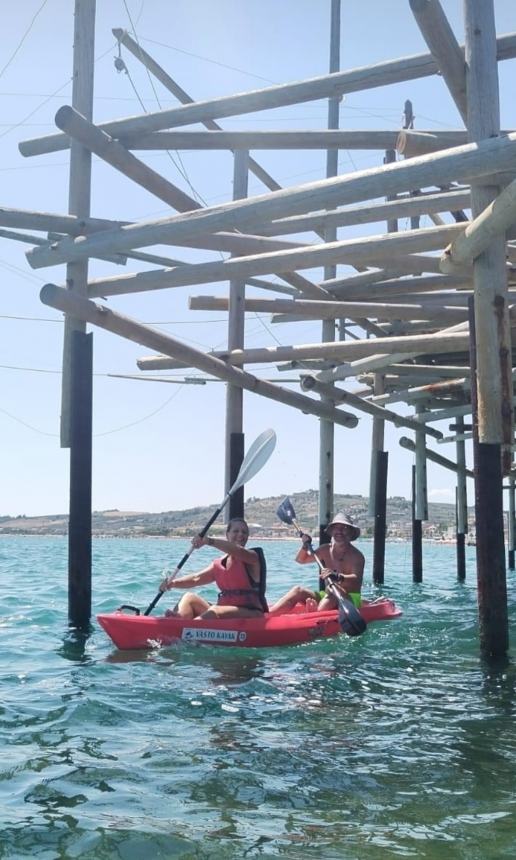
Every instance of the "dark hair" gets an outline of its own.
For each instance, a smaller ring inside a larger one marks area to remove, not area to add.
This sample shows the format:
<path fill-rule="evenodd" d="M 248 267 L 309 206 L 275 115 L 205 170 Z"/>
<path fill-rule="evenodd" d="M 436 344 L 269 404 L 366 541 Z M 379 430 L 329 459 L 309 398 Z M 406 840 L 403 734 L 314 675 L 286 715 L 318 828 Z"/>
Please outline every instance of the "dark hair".
<path fill-rule="evenodd" d="M 226 534 L 230 531 L 231 527 L 235 524 L 238 523 L 242 524 L 249 530 L 248 524 L 247 523 L 245 519 L 240 517 L 236 517 L 231 519 L 228 521 L 226 529 Z"/>

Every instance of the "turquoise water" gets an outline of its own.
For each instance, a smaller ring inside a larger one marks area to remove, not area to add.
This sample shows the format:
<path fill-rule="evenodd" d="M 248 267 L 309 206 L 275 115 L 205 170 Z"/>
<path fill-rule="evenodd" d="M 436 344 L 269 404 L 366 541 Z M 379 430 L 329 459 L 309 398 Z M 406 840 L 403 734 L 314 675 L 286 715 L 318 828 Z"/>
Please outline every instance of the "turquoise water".
<path fill-rule="evenodd" d="M 474 550 L 469 550 L 467 584 L 456 583 L 454 547 L 425 544 L 425 583 L 412 584 L 409 545 L 388 544 L 385 592 L 405 610 L 401 620 L 370 626 L 364 637 L 327 640 L 289 649 L 229 650 L 182 644 L 155 652 L 117 652 L 97 625 L 83 643 L 66 632 L 66 541 L 59 538 L 2 538 L 0 542 L 2 659 L 0 713 L 2 747 L 0 793 L 0 858 L 85 859 L 288 857 L 293 858 L 507 858 L 516 856 L 516 747 L 514 662 L 489 667 L 478 660 Z M 155 594 L 162 569 L 180 558 L 187 545 L 180 541 L 105 539 L 94 543 L 94 611 L 109 611 L 124 601 L 144 608 Z M 311 582 L 309 570 L 291 565 L 296 543 L 267 542 L 270 596 L 276 597 L 296 581 Z M 514 656 L 515 573 L 508 575 Z M 207 548 L 196 555 L 199 566 L 214 555 Z M 363 541 L 369 572 L 372 546 Z"/>

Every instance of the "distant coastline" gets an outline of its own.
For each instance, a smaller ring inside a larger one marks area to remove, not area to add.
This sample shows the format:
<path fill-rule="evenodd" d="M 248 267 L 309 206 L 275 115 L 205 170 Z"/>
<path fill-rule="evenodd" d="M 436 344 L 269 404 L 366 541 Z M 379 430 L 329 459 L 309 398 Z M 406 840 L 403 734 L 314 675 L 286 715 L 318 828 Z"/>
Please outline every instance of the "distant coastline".
<path fill-rule="evenodd" d="M 94 538 L 126 537 L 133 538 L 188 539 L 202 528 L 217 509 L 215 505 L 182 510 L 153 513 L 113 509 L 92 512 L 92 534 Z M 263 498 L 251 497 L 245 502 L 245 515 L 250 525 L 253 539 L 266 540 L 297 540 L 291 529 L 278 520 L 275 512 L 283 499 L 282 495 Z M 0 535 L 51 536 L 66 536 L 68 531 L 68 516 L 64 514 L 31 517 L 22 515 L 14 517 L 0 516 Z M 422 523 L 423 539 L 440 543 L 455 542 L 455 505 L 443 503 L 429 503 L 429 520 Z M 411 541 L 412 525 L 412 507 L 410 501 L 402 497 L 392 497 L 387 500 L 387 540 Z M 334 509 L 346 511 L 360 527 L 362 540 L 370 538 L 374 535 L 374 519 L 368 515 L 368 498 L 354 494 L 335 494 Z M 317 539 L 319 533 L 318 518 L 318 492 L 311 489 L 291 495 L 299 524 Z M 225 527 L 221 517 L 210 530 L 212 534 L 224 534 Z M 474 540 L 474 520 L 472 509 L 469 519 Z"/>

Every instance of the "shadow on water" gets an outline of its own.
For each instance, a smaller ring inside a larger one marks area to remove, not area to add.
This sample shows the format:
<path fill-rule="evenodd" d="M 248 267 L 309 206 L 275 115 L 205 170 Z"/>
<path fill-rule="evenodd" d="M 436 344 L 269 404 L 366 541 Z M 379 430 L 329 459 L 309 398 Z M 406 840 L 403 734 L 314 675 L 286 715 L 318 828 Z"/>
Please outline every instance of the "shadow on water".
<path fill-rule="evenodd" d="M 201 664 L 203 668 L 210 668 L 215 674 L 214 682 L 224 684 L 242 684 L 264 675 L 264 662 L 262 658 L 243 649 L 228 650 L 212 648 L 204 645 L 178 644 L 178 646 L 152 650 L 134 650 L 114 651 L 105 657 L 105 662 L 113 664 L 148 663 L 157 663 L 161 665 L 174 666 L 180 663 L 185 667 L 190 666 L 194 671 L 197 664 Z"/>

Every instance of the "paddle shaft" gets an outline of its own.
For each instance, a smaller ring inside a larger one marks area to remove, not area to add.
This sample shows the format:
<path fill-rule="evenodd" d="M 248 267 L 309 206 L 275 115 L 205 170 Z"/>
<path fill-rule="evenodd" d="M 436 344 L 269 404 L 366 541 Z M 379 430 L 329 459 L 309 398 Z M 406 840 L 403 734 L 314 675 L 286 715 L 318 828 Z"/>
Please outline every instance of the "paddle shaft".
<path fill-rule="evenodd" d="M 210 518 L 198 535 L 202 538 L 206 534 L 211 526 L 216 520 L 231 497 L 231 490 L 217 509 Z M 189 558 L 194 550 L 193 545 L 184 555 L 169 578 L 173 580 Z M 165 592 L 160 590 L 144 612 L 144 615 L 148 616 Z"/>

